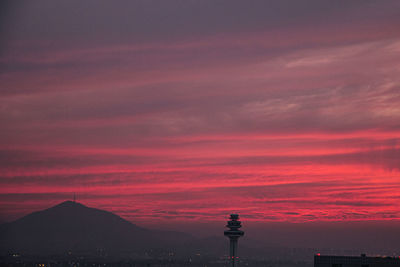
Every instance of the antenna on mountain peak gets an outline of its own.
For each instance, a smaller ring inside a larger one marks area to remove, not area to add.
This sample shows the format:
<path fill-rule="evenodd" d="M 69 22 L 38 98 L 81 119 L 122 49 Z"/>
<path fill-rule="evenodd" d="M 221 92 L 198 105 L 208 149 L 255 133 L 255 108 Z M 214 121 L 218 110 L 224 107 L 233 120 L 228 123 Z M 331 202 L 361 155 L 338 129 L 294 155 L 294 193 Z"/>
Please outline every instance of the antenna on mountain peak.
<path fill-rule="evenodd" d="M 76 193 L 74 191 L 73 200 L 74 204 L 76 201 Z"/>

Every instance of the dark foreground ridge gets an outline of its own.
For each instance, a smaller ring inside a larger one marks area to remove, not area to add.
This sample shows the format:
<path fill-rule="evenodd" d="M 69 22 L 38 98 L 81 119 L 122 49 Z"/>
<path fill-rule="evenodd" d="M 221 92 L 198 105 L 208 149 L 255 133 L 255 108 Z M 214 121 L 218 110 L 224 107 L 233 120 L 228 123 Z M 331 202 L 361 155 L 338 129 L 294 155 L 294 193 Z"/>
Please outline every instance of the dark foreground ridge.
<path fill-rule="evenodd" d="M 13 222 L 4 224 L 0 226 L 0 250 L 4 253 L 15 251 L 36 254 L 60 254 L 70 251 L 86 252 L 91 253 L 99 250 L 103 250 L 109 253 L 122 253 L 125 251 L 142 251 L 151 248 L 172 247 L 184 246 L 185 243 L 192 239 L 190 235 L 178 232 L 150 230 L 136 225 L 110 212 L 98 209 L 87 207 L 79 203 L 71 201 L 65 201 L 55 206 L 45 210 L 32 213 Z"/>

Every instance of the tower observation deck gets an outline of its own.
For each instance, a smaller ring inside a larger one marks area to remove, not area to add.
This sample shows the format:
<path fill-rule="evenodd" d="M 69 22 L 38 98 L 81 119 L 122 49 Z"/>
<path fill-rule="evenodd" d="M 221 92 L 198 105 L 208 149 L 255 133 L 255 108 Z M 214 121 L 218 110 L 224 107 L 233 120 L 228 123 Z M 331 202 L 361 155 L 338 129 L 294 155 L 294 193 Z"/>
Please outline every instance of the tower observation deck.
<path fill-rule="evenodd" d="M 237 255 L 237 251 L 238 239 L 245 234 L 244 233 L 243 231 L 242 231 L 238 229 L 242 227 L 240 222 L 239 219 L 239 215 L 237 214 L 230 214 L 230 219 L 227 223 L 226 227 L 230 228 L 229 229 L 229 230 L 224 231 L 224 235 L 228 237 L 230 240 L 230 257 L 231 267 L 237 267 L 236 263 L 238 258 Z"/>

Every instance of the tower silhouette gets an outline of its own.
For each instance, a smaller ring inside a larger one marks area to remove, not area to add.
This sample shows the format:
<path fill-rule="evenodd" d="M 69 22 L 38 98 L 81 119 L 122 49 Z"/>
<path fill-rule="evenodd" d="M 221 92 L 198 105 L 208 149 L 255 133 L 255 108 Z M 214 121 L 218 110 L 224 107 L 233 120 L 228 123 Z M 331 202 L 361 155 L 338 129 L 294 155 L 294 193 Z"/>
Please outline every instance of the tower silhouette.
<path fill-rule="evenodd" d="M 244 232 L 238 229 L 242 227 L 240 222 L 239 219 L 239 215 L 237 214 L 230 214 L 230 219 L 227 223 L 226 227 L 230 228 L 229 229 L 224 231 L 224 235 L 228 237 L 230 240 L 230 257 L 231 267 L 235 267 L 238 258 L 237 255 L 237 251 L 238 239 L 245 234 L 244 233 Z"/>

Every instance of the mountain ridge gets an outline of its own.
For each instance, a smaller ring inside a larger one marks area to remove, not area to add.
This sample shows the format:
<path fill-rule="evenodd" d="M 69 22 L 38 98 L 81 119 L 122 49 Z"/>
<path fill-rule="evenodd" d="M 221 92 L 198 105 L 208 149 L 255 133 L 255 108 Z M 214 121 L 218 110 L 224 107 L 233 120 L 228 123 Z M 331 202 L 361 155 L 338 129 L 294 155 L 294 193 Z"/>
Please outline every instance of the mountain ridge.
<path fill-rule="evenodd" d="M 0 251 L 22 251 L 36 254 L 51 253 L 64 253 L 67 251 L 72 251 L 93 252 L 99 249 L 104 249 L 110 252 L 131 251 L 142 251 L 147 249 L 165 247 L 176 247 L 181 246 L 186 242 L 194 238 L 186 233 L 157 230 L 152 230 L 140 227 L 130 222 L 111 212 L 94 208 L 88 207 L 80 203 L 69 201 L 65 201 L 47 209 L 31 213 L 14 221 L 0 225 Z"/>

